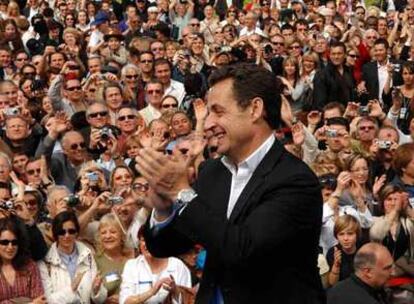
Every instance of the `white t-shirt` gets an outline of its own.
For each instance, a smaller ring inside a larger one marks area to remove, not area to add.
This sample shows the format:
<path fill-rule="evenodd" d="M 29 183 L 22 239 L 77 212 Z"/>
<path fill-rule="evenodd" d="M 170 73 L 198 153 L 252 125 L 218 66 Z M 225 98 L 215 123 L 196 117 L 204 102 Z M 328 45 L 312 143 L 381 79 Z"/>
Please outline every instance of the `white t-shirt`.
<path fill-rule="evenodd" d="M 154 284 L 160 279 L 170 277 L 170 275 L 174 277 L 175 283 L 180 286 L 191 288 L 191 276 L 189 270 L 181 260 L 173 257 L 168 258 L 168 265 L 160 274 L 153 274 L 146 260 L 142 254 L 136 258 L 129 260 L 125 264 L 122 276 L 122 281 L 120 289 L 119 302 L 120 304 L 124 304 L 127 298 L 131 296 L 141 294 L 151 289 Z M 145 303 L 150 304 L 163 303 L 168 295 L 168 290 L 161 288 L 155 295 L 148 299 Z"/>

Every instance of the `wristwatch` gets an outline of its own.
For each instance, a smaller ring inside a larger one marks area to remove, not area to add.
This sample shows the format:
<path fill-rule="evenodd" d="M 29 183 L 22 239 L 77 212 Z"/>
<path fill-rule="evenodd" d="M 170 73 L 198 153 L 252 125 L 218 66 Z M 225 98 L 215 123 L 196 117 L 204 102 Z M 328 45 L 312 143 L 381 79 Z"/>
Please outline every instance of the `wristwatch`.
<path fill-rule="evenodd" d="M 197 193 L 192 188 L 188 188 L 182 190 L 178 193 L 176 201 L 174 203 L 175 207 L 180 209 L 181 208 L 186 205 L 190 202 L 196 197 L 197 197 Z"/>

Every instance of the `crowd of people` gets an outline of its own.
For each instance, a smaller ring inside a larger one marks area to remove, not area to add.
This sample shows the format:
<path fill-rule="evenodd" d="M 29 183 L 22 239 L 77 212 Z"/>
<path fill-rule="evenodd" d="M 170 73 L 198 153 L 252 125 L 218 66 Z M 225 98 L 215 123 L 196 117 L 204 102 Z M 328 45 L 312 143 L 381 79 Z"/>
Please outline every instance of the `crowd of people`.
<path fill-rule="evenodd" d="M 220 158 L 221 136 L 205 126 L 209 115 L 226 117 L 225 109 L 207 103 L 211 75 L 230 65 L 247 64 L 258 66 L 272 73 L 280 92 L 280 120 L 268 122 L 274 129 L 274 136 L 292 154 L 310 167 L 319 180 L 323 201 L 317 264 L 322 284 L 327 292 L 328 303 L 414 303 L 414 0 L 367 1 L 299 0 L 208 1 L 204 0 L 66 0 L 0 0 L 0 217 L 0 303 L 109 303 L 194 303 L 208 252 L 200 243 L 178 257 L 156 257 L 147 248 L 143 228 L 153 212 L 154 187 L 141 171 L 145 169 L 139 159 L 141 149 L 153 149 L 170 157 L 185 157 L 189 181 L 196 181 L 205 161 Z M 236 98 L 243 98 L 240 86 Z"/>

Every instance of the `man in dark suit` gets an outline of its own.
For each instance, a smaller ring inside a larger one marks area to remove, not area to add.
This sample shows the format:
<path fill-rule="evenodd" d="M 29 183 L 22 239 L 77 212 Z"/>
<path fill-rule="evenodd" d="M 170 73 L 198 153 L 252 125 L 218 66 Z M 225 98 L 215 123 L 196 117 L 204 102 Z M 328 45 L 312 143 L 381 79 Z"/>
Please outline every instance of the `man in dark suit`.
<path fill-rule="evenodd" d="M 401 66 L 401 62 L 394 60 L 388 58 L 388 53 L 389 45 L 386 39 L 380 38 L 374 42 L 374 53 L 376 60 L 367 63 L 363 66 L 362 73 L 362 77 L 370 100 L 373 99 L 377 99 L 389 106 L 391 106 L 391 97 L 390 90 L 391 86 L 400 86 L 403 82 L 401 74 L 402 67 Z M 387 86 L 388 78 L 392 81 Z"/>
<path fill-rule="evenodd" d="M 280 123 L 280 92 L 274 74 L 258 66 L 244 64 L 224 67 L 215 71 L 211 77 L 207 104 L 209 111 L 204 127 L 218 139 L 217 151 L 224 157 L 207 161 L 200 170 L 192 189 L 189 184 L 185 158 L 181 155 L 168 156 L 149 149 L 142 150 L 137 160 L 137 168 L 148 180 L 154 192 L 152 203 L 155 209 L 144 230 L 146 246 L 154 256 L 170 256 L 186 252 L 195 244 L 201 244 L 208 252 L 203 276 L 196 303 L 281 303 L 286 304 L 309 303 L 324 303 L 324 297 L 316 264 L 318 240 L 321 226 L 322 202 L 318 181 L 307 166 L 284 149 L 283 145 L 275 139 L 273 131 Z"/>
<path fill-rule="evenodd" d="M 355 273 L 345 280 L 342 281 L 328 291 L 328 304 L 388 304 L 387 295 L 383 287 L 391 277 L 393 266 L 393 259 L 387 248 L 380 244 L 374 243 L 368 243 L 361 247 L 355 255 L 354 262 Z"/>

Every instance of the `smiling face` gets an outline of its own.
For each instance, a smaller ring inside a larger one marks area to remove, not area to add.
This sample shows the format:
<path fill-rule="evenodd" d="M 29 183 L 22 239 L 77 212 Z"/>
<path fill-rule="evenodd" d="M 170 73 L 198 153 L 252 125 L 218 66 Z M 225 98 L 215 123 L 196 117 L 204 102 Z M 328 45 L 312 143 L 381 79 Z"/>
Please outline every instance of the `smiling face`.
<path fill-rule="evenodd" d="M 130 173 L 127 169 L 120 167 L 122 168 L 117 168 L 113 175 L 113 189 L 116 189 L 130 186 L 132 182 L 132 177 Z"/>
<path fill-rule="evenodd" d="M 17 239 L 16 235 L 11 231 L 9 230 L 5 230 L 0 233 L 0 235 L 0 259 L 3 261 L 11 262 L 13 259 L 17 254 L 18 250 L 18 246 L 13 244 Z M 12 243 L 10 242 L 6 245 L 7 244 L 1 244 L 2 243 L 8 242 L 7 241 L 12 241 Z"/>
<path fill-rule="evenodd" d="M 58 244 L 58 248 L 65 248 L 67 251 L 69 248 L 70 252 L 74 247 L 77 236 L 77 232 L 75 224 L 71 221 L 67 221 L 63 223 L 62 228 L 58 233 L 58 238 L 57 242 Z"/>
<path fill-rule="evenodd" d="M 357 160 L 352 164 L 350 168 L 351 174 L 352 179 L 356 181 L 357 183 L 362 185 L 366 183 L 368 179 L 369 173 L 369 169 L 368 164 L 366 160 L 361 158 Z"/>
<path fill-rule="evenodd" d="M 122 233 L 119 228 L 112 224 L 106 223 L 108 224 L 101 225 L 99 228 L 99 237 L 103 251 L 104 250 L 110 251 L 118 249 L 121 250 L 122 244 Z"/>

